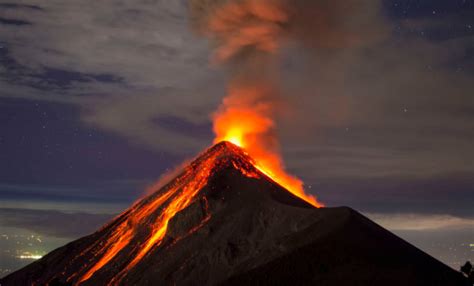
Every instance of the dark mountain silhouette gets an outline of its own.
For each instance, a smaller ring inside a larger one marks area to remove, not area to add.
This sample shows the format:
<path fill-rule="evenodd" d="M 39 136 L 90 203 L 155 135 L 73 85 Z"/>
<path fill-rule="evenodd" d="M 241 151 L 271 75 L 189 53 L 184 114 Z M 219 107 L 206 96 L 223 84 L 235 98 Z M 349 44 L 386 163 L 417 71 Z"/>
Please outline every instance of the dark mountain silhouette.
<path fill-rule="evenodd" d="M 357 212 L 347 207 L 318 209 L 293 195 L 255 168 L 253 161 L 242 149 L 224 141 L 212 147 L 190 164 L 171 182 L 136 204 L 95 233 L 70 243 L 50 253 L 43 258 L 13 273 L 1 280 L 2 285 L 251 285 L 467 285 L 466 279 L 460 274 L 377 225 Z"/>

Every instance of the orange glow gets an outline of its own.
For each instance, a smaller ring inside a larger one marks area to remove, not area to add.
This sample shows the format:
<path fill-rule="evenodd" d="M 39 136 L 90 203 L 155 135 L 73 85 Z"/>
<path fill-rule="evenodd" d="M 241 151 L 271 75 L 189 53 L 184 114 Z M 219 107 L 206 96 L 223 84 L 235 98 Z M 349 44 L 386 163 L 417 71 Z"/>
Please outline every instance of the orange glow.
<path fill-rule="evenodd" d="M 230 144 L 216 146 L 214 152 L 208 152 L 198 160 L 193 162 L 178 176 L 174 179 L 170 185 L 165 186 L 163 192 L 153 194 L 139 201 L 128 210 L 118 217 L 110 224 L 105 226 L 101 231 L 106 231 L 107 242 L 103 244 L 98 244 L 86 249 L 80 256 L 94 254 L 87 260 L 94 262 L 84 266 L 78 273 L 74 273 L 70 278 L 79 277 L 74 285 L 79 285 L 88 280 L 110 263 L 117 263 L 117 256 L 126 255 L 131 258 L 125 264 L 113 266 L 120 271 L 113 276 L 107 285 L 118 285 L 135 266 L 146 258 L 148 254 L 161 245 L 166 234 L 170 220 L 178 213 L 197 200 L 199 191 L 207 184 L 210 176 L 224 166 L 230 165 L 249 178 L 260 178 L 261 174 L 256 169 L 251 158 L 240 149 Z M 206 197 L 202 197 L 206 215 L 200 223 L 189 230 L 185 237 L 194 233 L 203 226 L 211 219 L 211 215 Z M 172 243 L 176 243 L 184 237 L 177 237 Z M 227 156 L 226 152 L 231 152 L 233 156 Z M 143 239 L 142 234 L 146 234 Z"/>
<path fill-rule="evenodd" d="M 115 285 L 119 283 L 128 272 L 131 269 L 139 262 L 143 259 L 143 258 L 152 248 L 160 245 L 167 231 L 169 221 L 179 212 L 190 205 L 190 204 L 194 199 L 196 195 L 206 184 L 211 171 L 212 162 L 206 162 L 206 167 L 199 171 L 195 177 L 184 186 L 181 191 L 165 208 L 156 221 L 152 225 L 152 230 L 149 237 L 141 246 L 138 252 L 133 259 L 108 285 Z"/>
<path fill-rule="evenodd" d="M 133 205 L 129 214 L 126 221 L 125 219 L 113 232 L 108 239 L 105 245 L 101 247 L 99 251 L 96 255 L 101 255 L 101 258 L 79 279 L 78 284 L 87 280 L 97 271 L 109 262 L 121 251 L 129 244 L 135 233 L 139 223 L 146 219 L 157 208 L 170 198 L 174 190 L 170 190 L 160 197 L 143 206 L 140 204 Z"/>
<path fill-rule="evenodd" d="M 317 201 L 316 197 L 305 193 L 303 186 L 303 182 L 299 179 L 286 173 L 282 159 L 277 151 L 277 145 L 275 137 L 273 133 L 274 125 L 272 118 L 272 112 L 271 105 L 257 101 L 260 98 L 265 98 L 267 94 L 271 92 L 271 88 L 263 84 L 245 85 L 233 84 L 229 90 L 229 96 L 225 99 L 219 111 L 213 116 L 214 130 L 216 136 L 214 143 L 222 141 L 228 141 L 244 149 L 255 161 L 255 167 L 296 196 L 310 203 L 316 207 L 323 207 L 324 205 Z"/>

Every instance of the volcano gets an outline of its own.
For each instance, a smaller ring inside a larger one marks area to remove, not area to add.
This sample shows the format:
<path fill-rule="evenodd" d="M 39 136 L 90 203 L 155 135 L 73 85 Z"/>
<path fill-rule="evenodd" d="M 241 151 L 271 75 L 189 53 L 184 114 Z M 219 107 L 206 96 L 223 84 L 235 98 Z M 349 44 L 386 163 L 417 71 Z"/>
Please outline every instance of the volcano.
<path fill-rule="evenodd" d="M 294 195 L 256 168 L 253 159 L 242 149 L 227 141 L 213 146 L 184 168 L 182 172 L 167 184 L 141 200 L 93 234 L 79 239 L 53 251 L 41 259 L 11 274 L 0 281 L 0 285 L 432 285 L 468 285 L 462 275 L 397 237 L 350 208 L 318 208 Z"/>

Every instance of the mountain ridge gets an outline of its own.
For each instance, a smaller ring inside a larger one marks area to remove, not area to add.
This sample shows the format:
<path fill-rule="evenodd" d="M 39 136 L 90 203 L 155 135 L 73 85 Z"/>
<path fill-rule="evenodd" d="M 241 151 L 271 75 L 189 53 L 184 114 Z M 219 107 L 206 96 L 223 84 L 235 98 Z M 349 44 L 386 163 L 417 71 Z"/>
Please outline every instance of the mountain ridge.
<path fill-rule="evenodd" d="M 210 148 L 184 168 L 182 172 L 166 185 L 138 202 L 95 233 L 70 243 L 50 253 L 40 260 L 0 280 L 2 285 L 211 285 L 290 285 L 297 280 L 300 285 L 338 285 L 344 279 L 347 285 L 378 285 L 389 280 L 395 269 L 399 269 L 397 274 L 405 280 L 403 285 L 464 285 L 462 277 L 456 272 L 377 225 L 348 207 L 318 209 L 289 192 L 256 168 L 252 159 L 240 148 L 228 142 L 223 142 Z M 436 269 L 435 279 L 425 280 L 430 269 Z M 386 261 L 378 252 L 385 252 L 392 260 Z M 353 269 L 357 272 L 348 272 L 343 269 Z M 339 265 L 346 265 L 336 273 Z"/>

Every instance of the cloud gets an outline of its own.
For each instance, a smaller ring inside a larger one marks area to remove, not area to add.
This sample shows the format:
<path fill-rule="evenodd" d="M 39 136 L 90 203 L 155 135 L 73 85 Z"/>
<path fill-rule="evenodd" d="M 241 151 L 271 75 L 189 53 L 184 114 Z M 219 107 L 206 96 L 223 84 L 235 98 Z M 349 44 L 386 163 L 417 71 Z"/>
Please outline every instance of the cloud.
<path fill-rule="evenodd" d="M 464 218 L 448 215 L 436 215 L 414 214 L 366 214 L 369 217 L 387 229 L 395 231 L 433 231 L 438 230 L 461 229 L 469 229 L 474 227 L 474 218 Z"/>
<path fill-rule="evenodd" d="M 82 181 L 82 186 L 60 185 L 17 184 L 0 183 L 0 200 L 2 205 L 11 207 L 12 203 L 17 206 L 24 204 L 27 206 L 31 204 L 48 202 L 57 203 L 55 210 L 59 208 L 61 203 L 70 202 L 79 203 L 83 204 L 79 210 L 84 209 L 91 209 L 86 205 L 107 204 L 113 205 L 116 204 L 128 204 L 140 194 L 144 187 L 150 184 L 151 180 L 118 179 L 120 180 L 109 180 L 90 182 Z M 113 189 L 113 195 L 110 193 Z"/>
<path fill-rule="evenodd" d="M 68 213 L 50 210 L 13 209 L 0 208 L 0 216 L 3 218 L 0 222 L 1 227 L 10 227 L 26 229 L 42 235 L 69 238 L 75 238 L 89 234 L 95 231 L 101 226 L 114 217 L 109 214 Z"/>
<path fill-rule="evenodd" d="M 473 74 L 463 69 L 469 58 L 465 58 L 474 44 L 474 35 L 439 41 L 435 41 L 415 35 L 397 35 L 394 25 L 394 35 L 380 43 L 361 48 L 335 49 L 329 52 L 308 51 L 297 44 L 289 46 L 284 60 L 287 67 L 285 75 L 286 92 L 293 108 L 287 115 L 290 119 L 280 123 L 282 133 L 290 164 L 297 170 L 309 174 L 319 174 L 323 177 L 400 177 L 434 177 L 442 174 L 472 172 L 474 155 L 471 148 L 472 137 L 474 103 L 470 98 L 474 87 Z"/>
<path fill-rule="evenodd" d="M 472 150 L 474 105 L 471 96 L 474 85 L 470 54 L 474 44 L 473 32 L 469 32 L 463 21 L 473 18 L 467 16 L 444 23 L 430 18 L 391 19 L 376 1 L 337 1 L 334 6 L 324 6 L 324 1 L 290 1 L 296 11 L 305 11 L 290 28 L 294 33 L 286 39 L 280 59 L 284 73 L 281 80 L 284 99 L 292 105 L 283 111 L 286 117 L 278 123 L 278 130 L 289 169 L 311 181 L 329 178 L 431 178 L 441 174 L 472 173 L 474 159 Z M 82 111 L 81 121 L 120 135 L 131 142 L 154 150 L 189 154 L 197 151 L 212 141 L 179 129 L 173 130 L 157 124 L 157 118 L 177 118 L 187 126 L 205 126 L 225 92 L 223 71 L 208 67 L 209 47 L 190 27 L 186 1 L 76 1 L 47 1 L 23 0 L 7 7 L 0 5 L 0 18 L 28 22 L 32 25 L 0 25 L 2 44 L 8 52 L 0 65 L 0 96 L 62 102 L 80 107 Z M 427 30 L 432 35 L 452 24 L 464 31 L 455 37 L 422 37 L 418 30 Z M 69 72 L 70 77 L 59 83 L 46 80 L 50 69 Z M 352 7 L 349 18 L 336 7 Z M 335 21 L 323 22 L 330 14 Z M 304 9 L 310 5 L 321 9 Z M 471 15 L 473 11 L 465 11 L 463 15 Z M 319 12 L 323 18 L 313 17 Z"/>
<path fill-rule="evenodd" d="M 8 63 L 2 65 L 5 70 L 0 80 L 2 87 L 0 96 L 64 102 L 79 106 L 83 111 L 83 121 L 128 138 L 134 143 L 143 145 L 156 150 L 165 150 L 178 152 L 184 148 L 201 148 L 205 140 L 161 128 L 152 123 L 156 117 L 173 116 L 195 123 L 207 122 L 209 114 L 218 98 L 220 76 L 207 67 L 208 50 L 205 41 L 199 40 L 188 27 L 187 6 L 184 1 L 161 1 L 155 2 L 141 1 L 128 4 L 121 1 L 106 2 L 88 1 L 77 1 L 66 4 L 60 1 L 39 2 L 35 1 L 24 1 L 20 4 L 0 7 L 0 17 L 9 17 L 18 21 L 30 21 L 31 25 L 19 27 L 10 25 L 0 25 L 0 31 L 5 35 L 2 39 Z M 39 9 L 24 9 L 25 5 L 39 7 Z M 55 70 L 60 72 L 51 74 Z"/>

